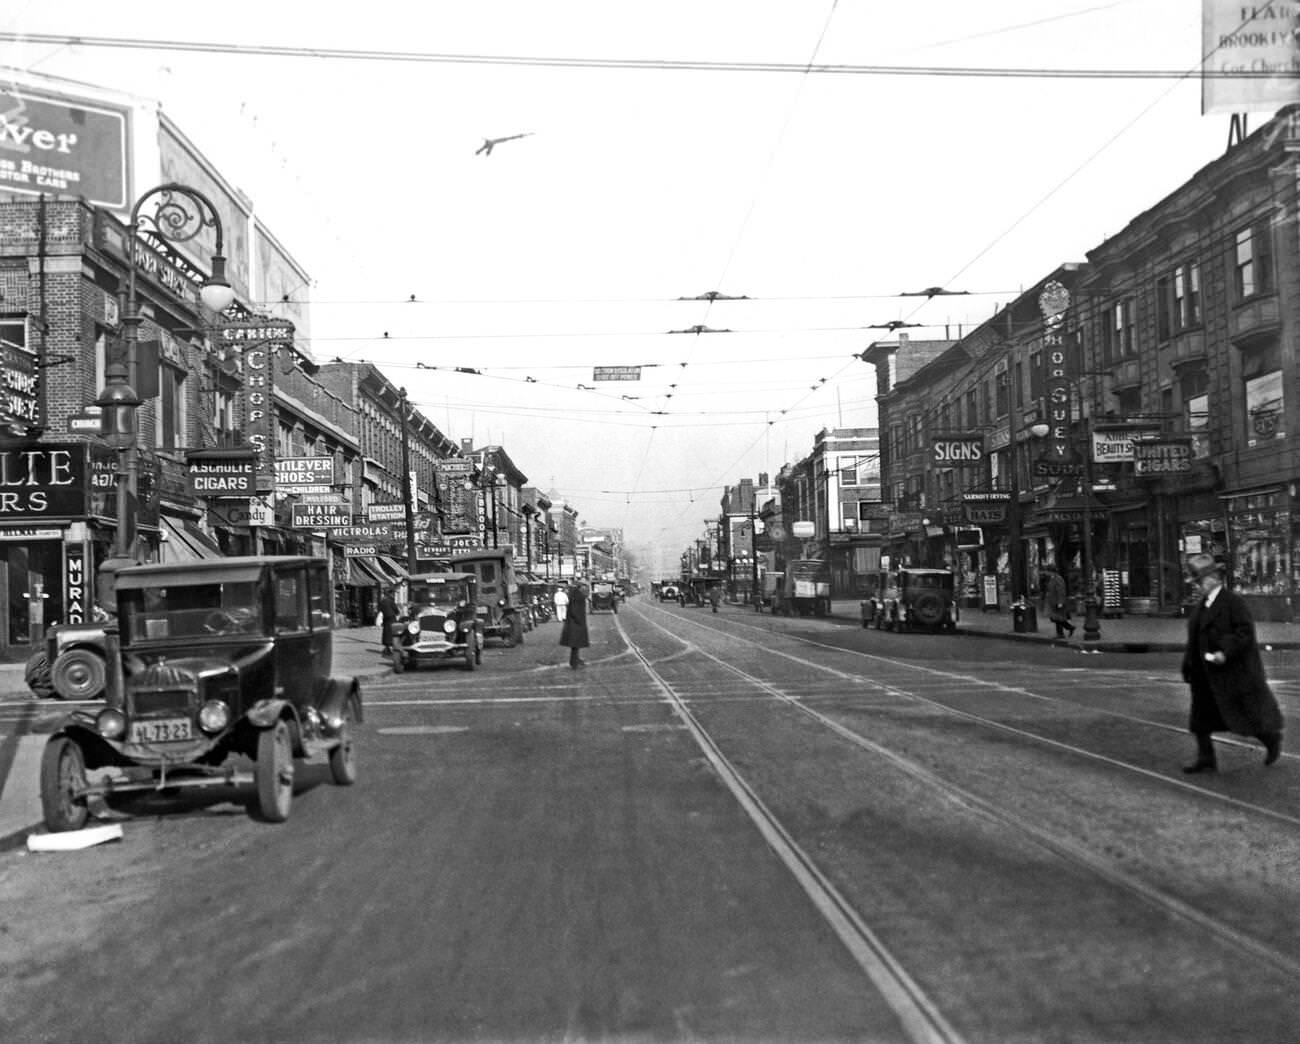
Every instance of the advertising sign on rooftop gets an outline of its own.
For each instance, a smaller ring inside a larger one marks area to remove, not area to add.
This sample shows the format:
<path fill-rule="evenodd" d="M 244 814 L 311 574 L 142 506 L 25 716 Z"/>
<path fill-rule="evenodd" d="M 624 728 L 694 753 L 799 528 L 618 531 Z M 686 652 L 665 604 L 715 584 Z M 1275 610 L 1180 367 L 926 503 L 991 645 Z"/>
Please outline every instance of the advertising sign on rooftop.
<path fill-rule="evenodd" d="M 32 195 L 84 196 L 89 203 L 119 210 L 128 207 L 127 188 L 128 111 L 84 100 L 10 85 L 0 87 L 0 190 Z"/>

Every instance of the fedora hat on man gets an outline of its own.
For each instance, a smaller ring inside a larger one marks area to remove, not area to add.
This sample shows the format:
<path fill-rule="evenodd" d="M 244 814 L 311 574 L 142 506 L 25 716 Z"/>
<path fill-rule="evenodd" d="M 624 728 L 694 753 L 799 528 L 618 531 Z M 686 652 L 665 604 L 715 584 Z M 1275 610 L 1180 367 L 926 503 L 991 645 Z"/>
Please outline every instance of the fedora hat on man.
<path fill-rule="evenodd" d="M 1204 553 L 1190 555 L 1187 561 L 1187 567 L 1190 578 L 1194 581 L 1198 581 L 1211 574 L 1216 573 L 1222 576 L 1226 569 L 1225 564 L 1215 559 L 1212 555 Z"/>

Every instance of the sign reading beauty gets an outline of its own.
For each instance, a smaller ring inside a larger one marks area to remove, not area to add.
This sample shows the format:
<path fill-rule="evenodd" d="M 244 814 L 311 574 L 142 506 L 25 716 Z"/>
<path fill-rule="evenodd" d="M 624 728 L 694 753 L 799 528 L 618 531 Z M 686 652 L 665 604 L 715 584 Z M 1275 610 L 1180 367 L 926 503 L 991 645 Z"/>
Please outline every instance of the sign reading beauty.
<path fill-rule="evenodd" d="M 0 452 L 0 521 L 65 517 L 86 514 L 86 444 L 76 443 L 68 445 L 48 445 Z"/>

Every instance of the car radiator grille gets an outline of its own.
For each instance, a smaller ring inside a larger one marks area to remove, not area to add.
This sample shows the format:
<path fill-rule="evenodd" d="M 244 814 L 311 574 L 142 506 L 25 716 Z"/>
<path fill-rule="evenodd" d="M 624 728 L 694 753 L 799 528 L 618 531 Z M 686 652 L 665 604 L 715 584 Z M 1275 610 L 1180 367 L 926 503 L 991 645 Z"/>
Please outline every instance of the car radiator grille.
<path fill-rule="evenodd" d="M 184 690 L 158 690 L 156 691 L 137 691 L 131 694 L 130 699 L 134 713 L 142 715 L 148 715 L 164 713 L 184 713 L 189 711 L 191 698 L 190 693 Z"/>

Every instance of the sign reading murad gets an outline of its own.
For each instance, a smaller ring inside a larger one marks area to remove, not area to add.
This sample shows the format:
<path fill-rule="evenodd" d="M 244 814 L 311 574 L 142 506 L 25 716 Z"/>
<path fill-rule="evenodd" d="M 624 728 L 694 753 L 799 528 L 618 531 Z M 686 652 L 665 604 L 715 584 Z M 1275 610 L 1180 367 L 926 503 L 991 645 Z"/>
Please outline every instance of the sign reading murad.
<path fill-rule="evenodd" d="M 334 484 L 335 470 L 333 456 L 320 456 L 318 457 L 300 457 L 280 458 L 275 461 L 275 481 L 277 488 L 293 493 L 297 487 L 318 486 L 330 486 Z"/>
<path fill-rule="evenodd" d="M 294 528 L 317 529 L 335 528 L 350 526 L 352 521 L 349 505 L 327 504 L 306 504 L 296 503 L 291 505 L 291 524 Z"/>

